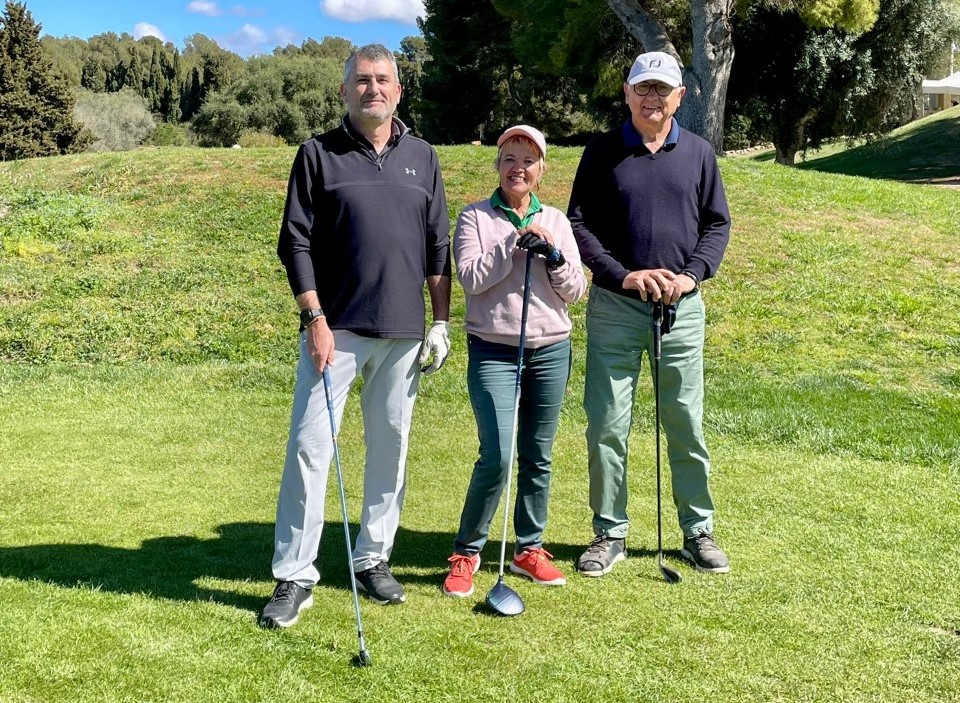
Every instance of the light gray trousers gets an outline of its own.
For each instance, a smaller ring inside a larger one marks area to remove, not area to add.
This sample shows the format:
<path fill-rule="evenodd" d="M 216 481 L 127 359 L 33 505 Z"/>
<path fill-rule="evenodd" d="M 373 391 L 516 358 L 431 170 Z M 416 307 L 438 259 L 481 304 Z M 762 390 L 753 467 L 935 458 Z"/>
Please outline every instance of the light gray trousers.
<path fill-rule="evenodd" d="M 414 339 L 382 339 L 363 337 L 344 330 L 334 330 L 336 360 L 330 368 L 334 409 L 338 430 L 351 386 L 359 374 L 363 378 L 361 399 L 366 447 L 363 500 L 359 531 L 353 554 L 354 570 L 362 571 L 390 558 L 399 521 L 405 490 L 405 468 L 409 431 L 420 375 L 418 356 L 422 341 Z M 291 426 L 276 514 L 275 549 L 272 566 L 274 578 L 310 588 L 320 579 L 316 561 L 323 525 L 327 479 L 334 452 L 323 380 L 306 350 L 305 334 L 301 335 Z"/>

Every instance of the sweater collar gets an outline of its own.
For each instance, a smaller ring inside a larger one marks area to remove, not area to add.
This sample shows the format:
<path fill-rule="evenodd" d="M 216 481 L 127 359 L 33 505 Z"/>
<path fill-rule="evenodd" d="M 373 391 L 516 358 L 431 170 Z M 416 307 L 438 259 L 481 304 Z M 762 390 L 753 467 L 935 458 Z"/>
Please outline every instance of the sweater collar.
<path fill-rule="evenodd" d="M 628 148 L 633 149 L 640 147 L 646 148 L 643 138 L 636 129 L 629 118 L 623 123 L 621 133 L 625 144 Z M 663 144 L 663 149 L 668 151 L 674 148 L 679 140 L 680 132 L 680 127 L 675 117 L 671 117 L 672 122 L 670 130 Z"/>

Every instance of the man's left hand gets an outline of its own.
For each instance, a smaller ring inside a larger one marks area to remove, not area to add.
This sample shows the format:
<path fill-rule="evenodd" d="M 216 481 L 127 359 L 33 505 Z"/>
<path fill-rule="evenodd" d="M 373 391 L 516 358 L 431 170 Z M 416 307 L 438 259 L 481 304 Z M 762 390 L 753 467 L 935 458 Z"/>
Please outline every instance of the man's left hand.
<path fill-rule="evenodd" d="M 681 296 L 692 291 L 696 288 L 696 281 L 691 277 L 685 274 L 679 274 L 673 280 L 670 288 L 663 297 L 663 302 L 668 305 L 679 300 Z"/>
<path fill-rule="evenodd" d="M 429 375 L 441 368 L 447 359 L 450 350 L 449 321 L 434 321 L 431 326 L 422 345 L 419 361 L 424 374 Z M 429 366 L 424 366 L 432 357 L 433 361 Z"/>

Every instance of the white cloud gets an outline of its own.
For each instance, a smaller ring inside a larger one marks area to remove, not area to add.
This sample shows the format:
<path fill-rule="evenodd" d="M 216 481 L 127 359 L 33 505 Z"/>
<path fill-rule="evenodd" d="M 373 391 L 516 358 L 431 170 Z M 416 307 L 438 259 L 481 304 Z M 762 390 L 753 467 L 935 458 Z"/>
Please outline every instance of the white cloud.
<path fill-rule="evenodd" d="M 193 0 L 186 8 L 188 12 L 202 14 L 212 17 L 220 16 L 222 13 L 215 2 L 210 2 L 203 0 Z"/>
<path fill-rule="evenodd" d="M 273 47 L 296 43 L 300 37 L 297 32 L 284 28 L 276 28 L 266 31 L 255 25 L 247 23 L 238 31 L 230 35 L 217 39 L 221 46 L 244 56 L 260 52 L 264 49 L 272 50 Z"/>
<path fill-rule="evenodd" d="M 321 7 L 326 14 L 338 19 L 351 22 L 361 22 L 371 20 L 392 20 L 411 25 L 416 24 L 416 18 L 425 15 L 425 10 L 422 0 L 322 0 Z"/>
<path fill-rule="evenodd" d="M 141 22 L 134 25 L 133 35 L 136 40 L 146 36 L 150 36 L 155 37 L 165 42 L 170 40 L 168 39 L 159 28 L 154 25 L 145 22 Z"/>
<path fill-rule="evenodd" d="M 262 16 L 262 15 L 266 14 L 266 10 L 261 8 L 250 8 L 239 5 L 234 5 L 229 10 L 230 14 L 235 16 L 246 17 Z"/>

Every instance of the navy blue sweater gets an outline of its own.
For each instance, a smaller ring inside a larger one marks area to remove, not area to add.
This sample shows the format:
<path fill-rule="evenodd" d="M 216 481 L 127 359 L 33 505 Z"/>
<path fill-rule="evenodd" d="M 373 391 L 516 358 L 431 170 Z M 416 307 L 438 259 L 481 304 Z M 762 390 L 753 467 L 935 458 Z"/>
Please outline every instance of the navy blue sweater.
<path fill-rule="evenodd" d="M 583 261 L 592 272 L 594 283 L 607 290 L 639 299 L 639 291 L 622 289 L 622 282 L 630 271 L 663 268 L 675 273 L 690 272 L 702 281 L 714 276 L 720 264 L 729 239 L 730 217 L 716 158 L 708 142 L 678 125 L 675 119 L 671 132 L 660 151 L 651 155 L 630 122 L 595 139 L 585 148 L 573 185 L 568 213 Z"/>
<path fill-rule="evenodd" d="M 293 295 L 316 289 L 330 327 L 378 338 L 423 338 L 425 317 L 424 286 L 426 276 L 451 274 L 449 220 L 437 154 L 429 144 L 415 137 L 396 119 L 391 143 L 378 155 L 364 137 L 348 127 L 345 118 L 341 126 L 302 143 L 292 166 L 277 252 L 285 267 Z"/>

